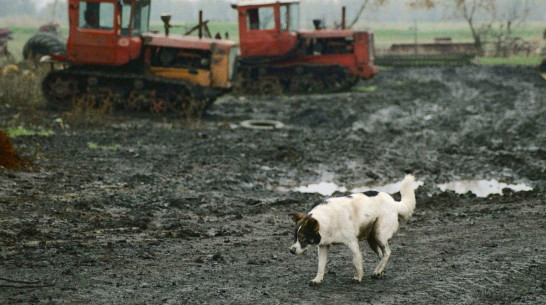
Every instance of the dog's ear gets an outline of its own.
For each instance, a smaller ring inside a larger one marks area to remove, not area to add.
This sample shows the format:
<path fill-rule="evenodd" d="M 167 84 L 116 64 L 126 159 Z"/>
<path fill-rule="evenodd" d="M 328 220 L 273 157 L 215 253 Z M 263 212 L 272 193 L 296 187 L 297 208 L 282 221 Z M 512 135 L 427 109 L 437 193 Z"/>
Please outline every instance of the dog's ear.
<path fill-rule="evenodd" d="M 319 228 L 320 226 L 318 222 L 315 218 L 310 217 L 307 223 L 312 229 L 313 227 L 313 230 L 316 234 L 319 230 Z"/>
<path fill-rule="evenodd" d="M 300 214 L 296 213 L 291 213 L 289 214 L 295 222 L 297 222 L 304 218 L 304 216 Z"/>

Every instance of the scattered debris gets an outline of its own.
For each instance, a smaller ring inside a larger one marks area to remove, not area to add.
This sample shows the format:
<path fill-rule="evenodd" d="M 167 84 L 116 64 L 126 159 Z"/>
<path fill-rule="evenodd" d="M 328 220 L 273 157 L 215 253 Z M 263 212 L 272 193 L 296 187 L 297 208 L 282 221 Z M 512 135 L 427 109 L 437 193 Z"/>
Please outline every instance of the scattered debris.
<path fill-rule="evenodd" d="M 251 129 L 257 129 L 268 130 L 279 129 L 284 128 L 284 124 L 282 122 L 271 120 L 246 120 L 242 122 L 239 124 L 243 127 Z"/>

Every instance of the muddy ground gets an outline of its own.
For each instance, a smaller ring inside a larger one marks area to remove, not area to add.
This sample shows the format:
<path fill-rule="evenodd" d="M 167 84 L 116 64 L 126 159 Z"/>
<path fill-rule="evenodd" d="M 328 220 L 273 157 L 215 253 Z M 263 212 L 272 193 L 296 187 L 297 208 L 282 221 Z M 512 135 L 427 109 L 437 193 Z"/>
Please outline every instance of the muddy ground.
<path fill-rule="evenodd" d="M 360 83 L 354 91 L 340 94 L 282 97 L 224 97 L 216 102 L 201 121 L 187 124 L 175 116 L 115 114 L 100 126 L 61 127 L 57 113 L 37 110 L 44 128 L 55 131 L 52 136 L 23 136 L 12 139 L 20 154 L 34 162 L 32 171 L 0 170 L 0 304 L 545 304 L 546 260 L 546 84 L 532 68 L 512 67 L 462 67 L 385 70 L 372 81 Z M 297 257 L 289 254 L 293 224 L 287 213 L 305 212 L 324 196 L 287 190 L 298 186 L 327 180 L 349 188 L 398 182 L 409 171 L 425 184 L 417 188 L 417 208 L 411 220 L 402 226 L 391 242 L 392 255 L 383 278 L 374 281 L 370 276 L 379 259 L 361 242 L 366 276 L 361 284 L 352 281 L 353 271 L 349 250 L 342 246 L 332 247 L 323 284 L 315 287 L 307 284 L 316 274 L 317 257 L 314 250 Z M 524 183 L 534 190 L 479 198 L 469 193 L 440 192 L 436 184 L 465 179 L 495 179 L 508 183 Z M 277 130 L 241 129 L 239 122 L 249 119 L 272 119 L 284 122 L 285 128 Z M 22 110 L 0 108 L 4 129 Z"/>

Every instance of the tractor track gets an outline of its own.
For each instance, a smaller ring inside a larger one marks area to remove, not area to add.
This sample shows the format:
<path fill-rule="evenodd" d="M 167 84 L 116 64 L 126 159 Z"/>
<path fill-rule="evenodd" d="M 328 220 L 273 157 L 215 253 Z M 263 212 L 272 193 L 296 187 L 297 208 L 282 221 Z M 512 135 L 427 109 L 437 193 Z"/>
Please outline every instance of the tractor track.
<path fill-rule="evenodd" d="M 220 90 L 201 86 L 184 81 L 139 73 L 129 73 L 80 69 L 54 70 L 47 75 L 42 84 L 42 90 L 48 102 L 48 107 L 52 109 L 70 109 L 78 99 L 85 99 L 91 96 L 98 104 L 105 99 L 114 99 L 116 108 L 128 110 L 135 110 L 150 109 L 151 112 L 160 113 L 167 111 L 194 112 L 198 114 L 202 112 L 213 103 L 216 98 L 224 92 Z M 138 98 L 138 103 L 134 101 Z"/>

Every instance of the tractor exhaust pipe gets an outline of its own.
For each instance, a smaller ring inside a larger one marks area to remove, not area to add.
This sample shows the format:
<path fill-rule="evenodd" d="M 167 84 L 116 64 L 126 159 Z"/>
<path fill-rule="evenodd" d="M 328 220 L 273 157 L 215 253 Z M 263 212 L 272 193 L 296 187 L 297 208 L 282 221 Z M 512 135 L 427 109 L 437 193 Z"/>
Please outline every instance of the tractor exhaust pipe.
<path fill-rule="evenodd" d="M 200 39 L 203 37 L 203 12 L 201 9 L 199 12 L 199 24 L 198 35 Z"/>
<path fill-rule="evenodd" d="M 173 27 L 170 25 L 171 15 L 169 14 L 165 14 L 165 13 L 160 16 L 162 21 L 163 21 L 164 25 L 165 33 L 166 36 L 169 36 L 169 31 L 170 27 Z"/>
<path fill-rule="evenodd" d="M 322 28 L 321 22 L 322 23 L 321 19 L 313 19 L 312 21 L 314 25 L 316 31 L 317 30 L 323 29 Z"/>

